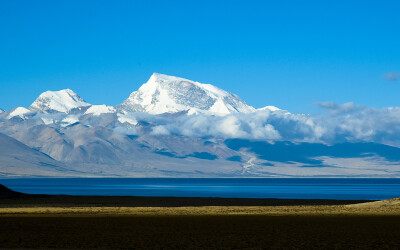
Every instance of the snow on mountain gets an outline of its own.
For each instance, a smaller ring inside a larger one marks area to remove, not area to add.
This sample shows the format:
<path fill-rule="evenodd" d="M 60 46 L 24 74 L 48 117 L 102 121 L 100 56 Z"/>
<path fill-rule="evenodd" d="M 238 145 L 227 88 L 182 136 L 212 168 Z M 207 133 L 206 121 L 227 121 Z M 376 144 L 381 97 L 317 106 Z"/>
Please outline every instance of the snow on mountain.
<path fill-rule="evenodd" d="M 85 113 L 86 114 L 91 114 L 95 116 L 98 116 L 102 114 L 111 113 L 115 113 L 116 111 L 116 109 L 114 107 L 105 105 L 93 105 L 87 109 Z"/>
<path fill-rule="evenodd" d="M 262 108 L 256 109 L 260 111 L 266 110 L 273 111 L 280 111 L 281 109 L 274 106 L 267 106 Z"/>
<path fill-rule="evenodd" d="M 152 114 L 173 113 L 187 110 L 189 114 L 200 112 L 204 112 L 214 114 L 221 114 L 221 115 L 240 112 L 247 113 L 255 111 L 255 109 L 247 104 L 236 95 L 225 91 L 209 84 L 204 84 L 177 77 L 154 73 L 146 83 L 140 87 L 138 91 L 133 92 L 118 108 L 124 111 L 130 112 L 134 111 L 143 112 L 147 112 Z"/>
<path fill-rule="evenodd" d="M 0 108 L 0 113 L 3 113 L 4 111 L 4 110 Z"/>
<path fill-rule="evenodd" d="M 118 116 L 118 121 L 123 124 L 136 125 L 138 124 L 138 122 L 135 116 L 130 113 L 120 113 L 116 116 Z"/>
<path fill-rule="evenodd" d="M 66 113 L 72 109 L 82 107 L 90 106 L 91 104 L 87 103 L 80 97 L 76 93 L 69 89 L 66 89 L 58 91 L 47 91 L 41 94 L 28 109 L 35 111 L 56 111 Z"/>
<path fill-rule="evenodd" d="M 70 116 L 68 116 L 61 120 L 60 123 L 61 126 L 64 127 L 68 126 L 75 123 L 79 122 L 79 117 L 78 117 L 74 115 Z"/>
<path fill-rule="evenodd" d="M 12 117 L 17 117 L 17 116 L 23 119 L 26 119 L 26 115 L 30 113 L 31 113 L 31 111 L 23 107 L 18 107 L 10 111 L 7 117 L 9 119 L 14 118 Z"/>

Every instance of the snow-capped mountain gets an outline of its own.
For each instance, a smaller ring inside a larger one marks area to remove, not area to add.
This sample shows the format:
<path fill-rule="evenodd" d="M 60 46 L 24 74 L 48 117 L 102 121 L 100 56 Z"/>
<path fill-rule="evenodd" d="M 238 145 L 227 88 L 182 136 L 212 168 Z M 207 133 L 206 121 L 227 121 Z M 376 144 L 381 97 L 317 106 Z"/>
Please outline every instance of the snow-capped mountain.
<path fill-rule="evenodd" d="M 280 111 L 281 109 L 274 106 L 265 106 L 265 107 L 257 109 L 257 110 L 262 111 L 266 110 L 271 111 Z"/>
<path fill-rule="evenodd" d="M 50 91 L 42 93 L 29 108 L 20 107 L 0 113 L 0 176 L 68 176 L 169 177 L 267 177 L 311 176 L 400 177 L 400 128 L 399 124 L 400 108 L 366 109 L 352 117 L 345 113 L 341 116 L 336 114 L 332 117 L 290 113 L 273 106 L 256 109 L 248 105 L 237 96 L 209 84 L 203 84 L 181 78 L 154 73 L 150 79 L 121 104 L 116 106 L 92 105 L 86 102 L 72 90 Z"/>
<path fill-rule="evenodd" d="M 30 111 L 30 110 L 23 107 L 18 107 L 10 111 L 9 112 L 7 116 L 7 118 L 11 119 L 11 118 L 15 117 L 19 117 L 23 119 L 26 119 L 26 115 L 33 112 Z"/>
<path fill-rule="evenodd" d="M 75 108 L 90 106 L 90 104 L 86 102 L 79 96 L 73 91 L 69 89 L 66 89 L 58 91 L 47 91 L 41 94 L 32 104 L 29 109 L 33 111 L 52 112 L 56 111 L 57 112 L 61 112 L 66 113 Z"/>
<path fill-rule="evenodd" d="M 256 110 L 247 104 L 236 95 L 223 90 L 209 84 L 204 84 L 177 77 L 154 73 L 146 83 L 140 87 L 138 91 L 133 92 L 117 109 L 128 112 L 134 111 L 145 112 L 152 114 L 172 113 L 184 111 L 188 111 L 189 114 L 201 112 L 216 114 L 245 113 L 249 113 Z"/>
<path fill-rule="evenodd" d="M 4 111 L 4 110 L 0 108 L 0 113 L 3 113 Z"/>

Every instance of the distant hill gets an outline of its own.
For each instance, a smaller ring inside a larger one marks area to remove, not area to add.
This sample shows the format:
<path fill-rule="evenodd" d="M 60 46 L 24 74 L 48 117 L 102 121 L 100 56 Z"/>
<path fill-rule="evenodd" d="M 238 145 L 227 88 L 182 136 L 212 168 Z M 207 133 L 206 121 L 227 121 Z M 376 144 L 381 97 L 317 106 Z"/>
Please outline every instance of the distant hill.
<path fill-rule="evenodd" d="M 4 134 L 0 134 L 0 176 L 51 176 L 74 176 L 74 173 L 64 168 L 64 164 L 55 160 L 46 154 L 31 148 L 24 144 Z"/>
<path fill-rule="evenodd" d="M 24 193 L 16 192 L 8 188 L 3 185 L 0 184 L 0 198 L 12 198 L 23 197 L 30 196 Z"/>

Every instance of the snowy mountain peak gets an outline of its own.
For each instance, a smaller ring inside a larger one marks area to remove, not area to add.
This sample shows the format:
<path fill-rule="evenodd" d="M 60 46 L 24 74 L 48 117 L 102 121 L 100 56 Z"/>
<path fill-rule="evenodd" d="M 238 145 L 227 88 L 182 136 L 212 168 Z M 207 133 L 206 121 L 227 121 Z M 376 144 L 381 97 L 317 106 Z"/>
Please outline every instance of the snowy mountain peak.
<path fill-rule="evenodd" d="M 112 113 L 116 112 L 115 108 L 111 106 L 103 105 L 92 105 L 91 107 L 86 110 L 85 114 L 91 114 L 95 116 L 98 116 L 102 114 Z"/>
<path fill-rule="evenodd" d="M 167 75 L 155 72 L 154 72 L 149 79 L 147 83 L 155 82 L 156 81 L 161 82 L 178 81 L 187 81 L 187 79 L 182 78 L 174 76 Z"/>
<path fill-rule="evenodd" d="M 47 91 L 41 94 L 29 108 L 30 110 L 39 111 L 56 111 L 66 113 L 72 109 L 80 107 L 90 106 L 90 104 L 86 102 L 73 91 L 69 89 L 65 89 L 58 91 Z"/>
<path fill-rule="evenodd" d="M 134 92 L 118 107 L 124 111 L 132 111 L 147 112 L 152 114 L 171 113 L 190 110 L 192 114 L 194 111 L 205 112 L 215 114 L 225 114 L 242 112 L 247 113 L 256 110 L 247 104 L 237 96 L 209 84 L 204 84 L 179 77 L 164 75 L 165 74 L 154 73 L 147 82 L 140 87 L 139 90 Z"/>
<path fill-rule="evenodd" d="M 274 106 L 265 106 L 265 107 L 257 109 L 257 110 L 262 111 L 266 110 L 271 111 L 280 111 L 281 109 Z"/>
<path fill-rule="evenodd" d="M 9 113 L 7 117 L 9 119 L 13 118 L 14 117 L 19 117 L 23 119 L 27 119 L 26 118 L 25 114 L 26 115 L 30 113 L 31 113 L 31 111 L 23 107 L 18 107 L 10 111 L 9 112 Z"/>
<path fill-rule="evenodd" d="M 0 108 L 0 113 L 3 113 L 4 111 L 4 110 Z"/>

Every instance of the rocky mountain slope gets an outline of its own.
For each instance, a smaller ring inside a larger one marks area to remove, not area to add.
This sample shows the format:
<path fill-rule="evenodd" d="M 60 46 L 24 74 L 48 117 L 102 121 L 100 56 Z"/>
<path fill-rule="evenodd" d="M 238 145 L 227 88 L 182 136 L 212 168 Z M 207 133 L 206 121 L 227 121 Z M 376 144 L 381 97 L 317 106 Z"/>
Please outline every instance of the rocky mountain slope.
<path fill-rule="evenodd" d="M 39 151 L 33 149 L 10 137 L 0 133 L 0 177 L 19 176 L 79 176 L 80 174 L 72 171 L 67 168 L 66 165 L 53 159 L 49 156 Z"/>

